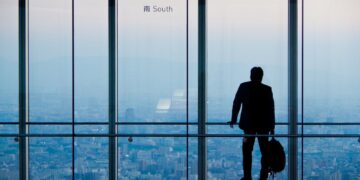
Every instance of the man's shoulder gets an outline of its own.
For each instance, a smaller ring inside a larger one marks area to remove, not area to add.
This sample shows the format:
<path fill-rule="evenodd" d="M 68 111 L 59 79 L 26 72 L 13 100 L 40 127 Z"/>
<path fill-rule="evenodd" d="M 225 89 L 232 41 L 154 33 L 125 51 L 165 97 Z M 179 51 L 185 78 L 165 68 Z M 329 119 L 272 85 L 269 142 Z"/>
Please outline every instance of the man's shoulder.
<path fill-rule="evenodd" d="M 261 84 L 263 88 L 267 90 L 271 90 L 271 86 L 265 84 Z"/>
<path fill-rule="evenodd" d="M 241 86 L 249 86 L 253 83 L 250 81 L 246 81 L 248 82 L 244 82 L 239 85 Z M 260 82 L 260 86 L 267 89 L 271 89 L 271 86 L 261 83 Z"/>
<path fill-rule="evenodd" d="M 248 82 L 244 82 L 240 84 L 240 87 L 245 87 L 250 85 L 251 83 L 251 81 L 246 81 Z"/>
<path fill-rule="evenodd" d="M 240 84 L 240 88 L 245 89 L 249 88 L 254 87 L 254 84 L 250 81 L 246 81 L 248 82 L 244 82 Z M 260 86 L 256 85 L 258 89 L 259 88 L 267 91 L 271 91 L 272 90 L 271 86 L 264 84 L 260 83 Z"/>

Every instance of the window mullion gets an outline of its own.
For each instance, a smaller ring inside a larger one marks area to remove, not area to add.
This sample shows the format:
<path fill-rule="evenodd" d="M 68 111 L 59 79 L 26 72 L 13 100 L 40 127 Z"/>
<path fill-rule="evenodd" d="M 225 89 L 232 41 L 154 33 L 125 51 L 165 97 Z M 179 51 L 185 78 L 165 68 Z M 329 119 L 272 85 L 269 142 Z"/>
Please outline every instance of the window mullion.
<path fill-rule="evenodd" d="M 296 0 L 289 0 L 288 9 L 288 67 L 288 94 L 289 98 L 288 105 L 288 118 L 289 122 L 288 133 L 293 136 L 289 138 L 288 149 L 289 157 L 288 155 L 289 168 L 288 175 L 289 179 L 297 180 L 297 156 L 298 152 L 297 143 L 297 132 L 298 100 L 297 102 L 298 94 L 298 76 L 297 71 L 298 55 L 297 51 L 298 41 L 298 30 L 297 32 L 298 26 L 298 13 L 297 15 L 298 1 Z"/>
<path fill-rule="evenodd" d="M 116 34 L 117 30 L 116 25 L 116 10 L 117 0 L 108 0 L 108 22 L 109 52 L 109 135 L 110 133 L 109 140 L 109 180 L 117 180 L 117 138 L 115 135 L 117 132 L 116 124 L 117 120 L 117 55 Z"/>
<path fill-rule="evenodd" d="M 28 168 L 28 137 L 25 136 L 28 132 L 27 122 L 28 122 L 28 79 L 28 0 L 19 0 L 19 60 L 19 133 L 19 179 L 24 180 L 28 179 L 29 175 Z"/>

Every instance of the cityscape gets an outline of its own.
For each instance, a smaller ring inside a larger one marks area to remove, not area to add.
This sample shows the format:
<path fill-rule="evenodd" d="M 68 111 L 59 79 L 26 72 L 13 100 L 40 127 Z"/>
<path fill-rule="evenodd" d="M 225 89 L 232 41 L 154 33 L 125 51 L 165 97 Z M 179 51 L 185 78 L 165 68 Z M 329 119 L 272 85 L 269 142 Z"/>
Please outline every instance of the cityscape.
<path fill-rule="evenodd" d="M 256 65 L 264 69 L 264 83 L 271 86 L 275 101 L 276 122 L 284 123 L 275 127 L 275 134 L 288 134 L 288 113 L 290 108 L 289 97 L 298 96 L 298 134 L 322 135 L 326 137 L 298 137 L 297 173 L 301 180 L 360 180 L 360 137 L 330 137 L 334 135 L 359 134 L 359 125 L 339 124 L 332 125 L 306 124 L 300 123 L 360 123 L 360 84 L 357 78 L 360 55 L 358 50 L 360 39 L 359 0 L 316 0 L 312 1 L 256 0 L 226 0 L 208 0 L 202 5 L 197 1 L 171 0 L 118 0 L 114 11 L 109 11 L 113 6 L 110 1 L 88 0 L 30 0 L 24 1 L 0 0 L 0 123 L 0 166 L 0 180 L 10 180 L 19 179 L 19 142 L 17 137 L 4 135 L 19 133 L 19 91 L 25 90 L 18 84 L 25 78 L 28 94 L 20 100 L 28 100 L 28 122 L 64 122 L 69 124 L 56 124 L 50 125 L 28 124 L 28 134 L 71 134 L 107 134 L 109 130 L 108 124 L 109 104 L 108 95 L 110 87 L 117 88 L 118 114 L 118 133 L 126 136 L 117 138 L 117 175 L 120 180 L 198 179 L 198 137 L 172 137 L 172 135 L 198 134 L 197 90 L 200 81 L 207 85 L 201 93 L 207 96 L 207 133 L 212 135 L 243 134 L 239 128 L 221 124 L 230 121 L 233 98 L 239 83 L 249 80 L 249 70 Z M 109 137 L 86 137 L 72 136 L 30 137 L 28 147 L 29 180 L 102 179 L 109 179 Z M 207 137 L 207 176 L 209 180 L 238 180 L 243 176 L 242 163 L 242 137 Z M 261 153 L 257 141 L 254 147 L 252 178 L 259 179 Z M 169 123 L 182 122 L 184 125 L 131 125 L 124 122 L 165 122 Z M 287 165 L 282 172 L 275 175 L 275 179 L 289 179 Z M 288 156 L 288 137 L 278 137 L 280 141 Z M 136 134 L 162 134 L 168 137 L 135 137 Z M 91 125 L 71 125 L 73 118 L 76 122 L 95 123 Z M 111 62 L 117 65 L 116 75 L 110 76 L 112 67 Z M 118 83 L 112 84 L 108 81 L 115 76 Z M 290 79 L 299 81 L 290 85 Z M 200 68 L 204 65 L 205 76 Z M 201 75 L 207 78 L 201 81 Z M 109 42 L 116 42 L 114 47 Z M 186 122 L 193 123 L 187 127 Z"/>
<path fill-rule="evenodd" d="M 188 145 L 188 160 L 187 156 L 187 141 L 185 137 L 131 137 L 131 134 L 141 133 L 186 134 L 186 126 L 178 125 L 159 126 L 155 125 L 133 126 L 118 125 L 119 133 L 129 134 L 128 138 L 118 138 L 118 179 L 186 179 L 187 172 L 189 179 L 197 179 L 197 138 L 189 138 Z M 305 179 L 319 180 L 324 179 L 338 180 L 345 179 L 360 179 L 360 144 L 356 138 L 305 138 L 303 144 L 304 156 L 301 157 L 301 141 L 299 137 L 299 156 L 298 160 L 299 176 L 303 175 Z M 29 167 L 31 179 L 70 179 L 72 175 L 72 139 L 68 137 L 32 137 L 29 142 Z M 242 138 L 218 138 L 207 138 L 207 149 L 208 178 L 213 180 L 228 179 L 239 179 L 242 175 L 242 155 L 241 150 Z M 108 179 L 108 139 L 104 137 L 75 137 L 75 179 Z M 186 122 L 185 95 L 176 91 L 169 101 L 159 100 L 155 102 L 141 103 L 143 107 L 151 108 L 144 114 L 133 107 L 128 107 L 125 101 L 119 111 L 119 121 L 130 122 L 134 119 L 139 122 Z M 14 137 L 1 137 L 0 142 L 0 180 L 18 179 L 18 145 Z M 304 126 L 304 134 L 349 134 L 358 132 L 358 127 L 354 126 Z M 83 117 L 79 116 L 76 120 L 83 123 L 90 118 L 90 122 L 101 121 L 106 110 L 98 105 L 104 103 L 100 102 L 82 104 L 80 109 L 89 113 Z M 30 125 L 30 132 L 35 134 L 48 133 L 71 133 L 71 126 L 49 125 Z M 333 122 L 344 117 L 359 118 L 360 114 L 354 115 L 338 112 L 334 109 L 329 109 L 332 113 L 326 118 L 323 113 L 318 113 L 304 119 L 305 122 L 313 122 L 317 119 L 325 119 L 320 122 Z M 107 133 L 107 125 L 76 125 L 76 133 L 97 133 L 102 134 Z M 44 108 L 37 108 L 35 103 L 34 108 L 45 116 L 50 114 L 54 118 L 59 120 L 66 114 L 61 110 L 50 112 L 44 104 L 54 103 L 54 99 L 48 103 L 44 97 L 43 100 L 35 101 Z M 1 121 L 9 118 L 12 122 L 16 121 L 16 106 L 9 108 L 9 104 L 0 104 Z M 208 134 L 243 133 L 237 128 L 231 129 L 227 126 L 208 126 Z M 255 143 L 253 157 L 253 178 L 259 178 L 260 162 L 260 154 L 259 147 Z M 226 122 L 229 112 L 223 112 L 219 106 L 219 112 L 211 112 L 217 114 L 216 119 L 209 115 L 208 122 Z M 17 125 L 0 125 L 0 133 L 17 133 Z M 286 115 L 278 112 L 287 112 L 282 109 L 277 109 L 277 122 L 286 122 Z M 276 134 L 287 134 L 287 126 L 276 126 Z M 312 111 L 324 112 L 314 103 L 306 107 Z M 287 179 L 287 169 L 276 175 L 276 179 Z M 278 138 L 284 147 L 287 153 L 287 138 Z M 30 120 L 34 119 L 40 122 L 45 122 L 46 118 L 36 119 L 36 116 L 30 116 Z M 196 106 L 197 102 L 189 98 L 189 106 Z M 196 126 L 189 128 L 189 133 L 197 133 Z M 196 112 L 192 112 L 189 120 L 196 120 Z M 188 172 L 185 171 L 188 162 Z M 216 102 L 218 100 L 209 98 Z M 91 119 L 90 115 L 95 118 Z"/>

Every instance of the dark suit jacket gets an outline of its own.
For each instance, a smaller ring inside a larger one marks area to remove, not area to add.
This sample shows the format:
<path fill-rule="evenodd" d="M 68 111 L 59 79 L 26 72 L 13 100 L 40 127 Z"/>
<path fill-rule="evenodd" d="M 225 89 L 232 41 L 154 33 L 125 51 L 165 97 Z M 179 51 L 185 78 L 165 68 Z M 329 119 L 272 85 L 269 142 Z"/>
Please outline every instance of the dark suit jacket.
<path fill-rule="evenodd" d="M 242 110 L 240 120 L 239 127 L 244 130 L 265 130 L 269 131 L 274 129 L 275 124 L 274 103 L 271 87 L 258 82 L 248 81 L 250 82 L 245 82 L 240 85 L 236 94 L 233 104 L 232 114 L 232 118 L 231 122 L 236 124 L 238 114 L 242 104 Z"/>

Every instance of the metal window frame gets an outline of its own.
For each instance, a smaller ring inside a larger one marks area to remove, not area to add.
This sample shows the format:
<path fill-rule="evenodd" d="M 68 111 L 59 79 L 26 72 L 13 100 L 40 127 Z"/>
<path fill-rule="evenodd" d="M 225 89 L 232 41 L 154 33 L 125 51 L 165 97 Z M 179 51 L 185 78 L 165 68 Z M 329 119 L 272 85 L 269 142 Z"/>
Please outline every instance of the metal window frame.
<path fill-rule="evenodd" d="M 109 55 L 109 78 L 108 76 L 109 82 L 109 100 L 108 98 L 109 104 L 109 134 L 117 134 L 117 124 L 116 124 L 118 116 L 117 113 L 118 108 L 117 107 L 117 73 L 117 65 L 118 67 L 117 58 L 117 0 L 108 0 L 108 25 Z M 109 180 L 117 180 L 117 136 L 109 136 Z"/>
<path fill-rule="evenodd" d="M 298 100 L 297 102 L 298 96 L 298 30 L 297 32 L 298 24 L 298 0 L 289 0 L 288 3 L 288 98 L 289 96 L 288 103 L 288 122 L 289 120 L 288 134 L 294 136 L 298 136 L 298 117 L 297 119 L 298 113 Z M 288 158 L 289 166 L 288 175 L 289 179 L 296 180 L 298 176 L 297 175 L 297 169 L 298 139 L 294 137 L 290 137 L 288 140 L 288 146 L 289 152 Z"/>
<path fill-rule="evenodd" d="M 24 180 L 28 179 L 29 175 L 28 166 L 28 137 L 22 135 L 28 134 L 28 128 L 26 124 L 28 121 L 28 87 L 29 89 L 28 82 L 28 9 L 28 0 L 19 0 L 18 3 L 19 8 L 18 12 L 19 18 L 19 50 L 19 94 L 19 131 L 17 135 L 19 142 L 19 179 Z"/>
<path fill-rule="evenodd" d="M 207 55 L 207 47 L 206 42 L 207 38 L 206 33 L 207 35 L 206 18 L 206 0 L 198 0 L 198 125 L 198 134 L 207 134 L 206 128 L 207 114 Z M 202 137 L 198 137 L 198 180 L 207 180 L 207 149 L 206 136 Z"/>

